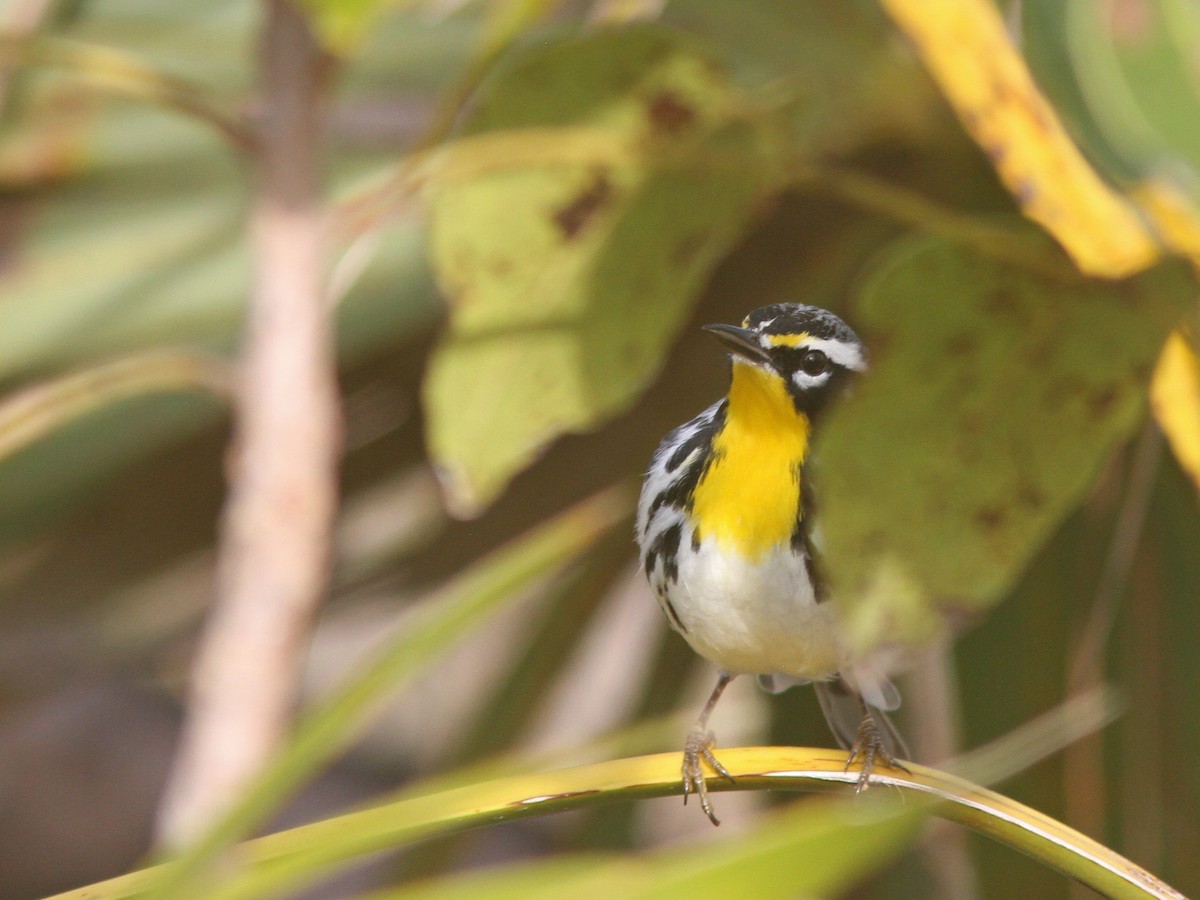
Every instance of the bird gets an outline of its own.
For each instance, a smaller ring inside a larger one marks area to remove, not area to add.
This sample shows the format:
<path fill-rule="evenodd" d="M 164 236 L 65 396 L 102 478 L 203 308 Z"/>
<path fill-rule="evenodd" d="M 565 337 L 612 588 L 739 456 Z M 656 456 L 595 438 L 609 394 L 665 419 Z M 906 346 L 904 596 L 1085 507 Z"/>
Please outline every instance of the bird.
<path fill-rule="evenodd" d="M 773 692 L 811 681 L 836 740 L 850 752 L 845 768 L 862 761 L 856 791 L 866 790 L 877 762 L 903 770 L 907 749 L 885 712 L 899 706 L 899 694 L 884 672 L 848 659 L 840 624 L 821 570 L 811 449 L 814 430 L 831 404 L 868 365 L 865 345 L 842 319 L 823 308 L 797 303 L 777 303 L 754 310 L 739 325 L 715 324 L 702 327 L 725 347 L 732 364 L 727 395 L 666 435 L 654 453 L 641 490 L 635 525 L 642 569 L 670 626 L 719 671 L 717 683 L 686 739 L 681 770 L 684 803 L 694 793 L 712 824 L 720 824 L 708 795 L 704 764 L 731 783 L 734 778 L 713 753 L 717 741 L 707 722 L 727 685 L 740 674 L 756 676 L 761 687 Z"/>

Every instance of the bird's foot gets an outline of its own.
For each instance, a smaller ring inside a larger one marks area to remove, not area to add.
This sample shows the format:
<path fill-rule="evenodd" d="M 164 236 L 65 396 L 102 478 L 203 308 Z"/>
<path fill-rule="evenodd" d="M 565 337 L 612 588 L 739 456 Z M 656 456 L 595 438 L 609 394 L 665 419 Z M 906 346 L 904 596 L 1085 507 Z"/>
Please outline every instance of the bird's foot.
<path fill-rule="evenodd" d="M 702 809 L 714 826 L 721 824 L 714 812 L 708 797 L 706 779 L 702 763 L 707 763 L 711 769 L 732 783 L 733 777 L 714 755 L 715 737 L 713 733 L 698 725 L 692 729 L 687 736 L 681 770 L 685 806 L 691 793 L 697 793 Z"/>
<path fill-rule="evenodd" d="M 856 793 L 861 793 L 870 786 L 870 778 L 878 761 L 889 767 L 911 774 L 909 769 L 893 757 L 884 744 L 879 728 L 872 715 L 868 712 L 864 717 L 857 731 L 855 743 L 846 762 L 845 771 L 857 760 L 861 758 L 861 770 L 856 786 Z"/>

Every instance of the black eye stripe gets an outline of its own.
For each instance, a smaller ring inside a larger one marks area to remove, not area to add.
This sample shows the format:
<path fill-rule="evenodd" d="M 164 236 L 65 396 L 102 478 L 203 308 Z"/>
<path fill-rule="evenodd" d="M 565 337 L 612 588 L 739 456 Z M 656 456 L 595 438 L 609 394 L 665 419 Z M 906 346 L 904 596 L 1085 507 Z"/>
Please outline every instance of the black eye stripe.
<path fill-rule="evenodd" d="M 782 346 L 773 348 L 769 351 L 773 359 L 777 360 L 783 368 L 790 370 L 798 367 L 801 359 L 811 348 L 805 347 L 788 347 Z"/>
<path fill-rule="evenodd" d="M 777 347 L 769 351 L 770 355 L 776 366 L 782 373 L 793 373 L 799 371 L 803 371 L 812 376 L 822 374 L 835 366 L 825 351 L 805 346 L 800 347 Z M 810 360 L 820 360 L 820 366 L 807 362 Z"/>

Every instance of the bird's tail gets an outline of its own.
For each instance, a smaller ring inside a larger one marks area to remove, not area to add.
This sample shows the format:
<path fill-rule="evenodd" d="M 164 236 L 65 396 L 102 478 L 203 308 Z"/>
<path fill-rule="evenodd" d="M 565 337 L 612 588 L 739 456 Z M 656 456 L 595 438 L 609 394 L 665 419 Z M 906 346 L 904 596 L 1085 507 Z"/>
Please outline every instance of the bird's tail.
<path fill-rule="evenodd" d="M 898 759 L 910 759 L 908 747 L 885 711 L 880 706 L 870 701 L 840 678 L 829 681 L 813 683 L 819 703 L 831 730 L 842 748 L 849 750 L 854 747 L 864 715 L 870 715 L 877 725 L 885 750 Z M 894 709 L 898 704 L 898 693 L 894 704 L 889 696 L 888 709 Z M 887 685 L 889 695 L 896 693 L 889 681 Z"/>

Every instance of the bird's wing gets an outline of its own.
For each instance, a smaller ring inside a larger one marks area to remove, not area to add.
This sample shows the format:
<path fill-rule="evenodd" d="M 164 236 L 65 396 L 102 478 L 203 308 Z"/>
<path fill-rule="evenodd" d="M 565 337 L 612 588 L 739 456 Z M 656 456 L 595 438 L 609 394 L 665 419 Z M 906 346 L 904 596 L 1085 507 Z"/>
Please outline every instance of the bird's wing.
<path fill-rule="evenodd" d="M 711 444 L 723 425 L 727 402 L 721 399 L 695 418 L 670 432 L 660 444 L 653 457 L 643 485 L 638 507 L 637 534 L 644 562 L 656 535 L 672 525 L 681 522 L 707 465 L 711 459 Z"/>

